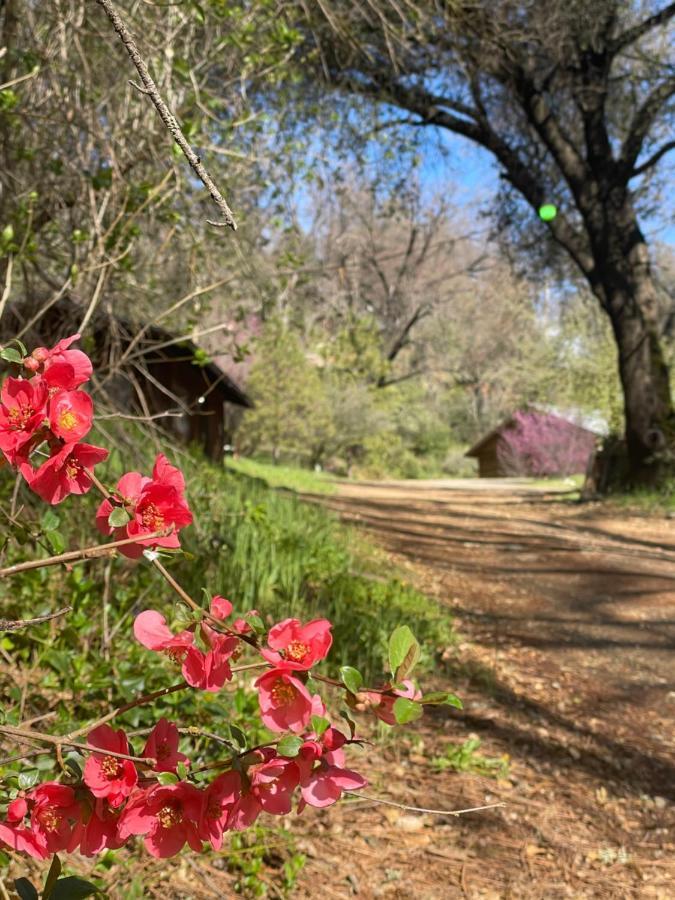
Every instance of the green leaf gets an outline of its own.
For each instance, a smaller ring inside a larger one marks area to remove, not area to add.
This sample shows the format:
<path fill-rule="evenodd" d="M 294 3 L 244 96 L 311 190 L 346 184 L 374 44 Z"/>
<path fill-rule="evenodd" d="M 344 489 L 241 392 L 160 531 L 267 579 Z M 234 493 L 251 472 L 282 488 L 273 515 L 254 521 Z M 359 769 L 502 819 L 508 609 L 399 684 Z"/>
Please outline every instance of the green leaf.
<path fill-rule="evenodd" d="M 64 536 L 58 531 L 47 531 L 46 536 L 47 540 L 51 548 L 56 555 L 65 551 L 66 543 Z"/>
<path fill-rule="evenodd" d="M 7 362 L 21 364 L 22 358 L 20 354 L 16 349 L 7 347 L 0 350 L 0 358 Z"/>
<path fill-rule="evenodd" d="M 14 880 L 14 888 L 21 900 L 39 900 L 38 892 L 31 882 L 26 878 L 20 878 Z"/>
<path fill-rule="evenodd" d="M 348 723 L 350 730 L 350 738 L 353 739 L 356 732 L 356 725 L 352 716 L 350 712 L 347 708 L 341 708 L 339 715 Z"/>
<path fill-rule="evenodd" d="M 110 513 L 108 519 L 108 525 L 113 528 L 123 527 L 130 521 L 131 517 L 125 508 L 121 507 L 115 507 Z"/>
<path fill-rule="evenodd" d="M 389 657 L 390 670 L 393 676 L 405 660 L 412 646 L 417 643 L 415 638 L 411 630 L 407 625 L 396 627 L 389 640 Z"/>
<path fill-rule="evenodd" d="M 317 736 L 321 736 L 327 730 L 330 725 L 329 720 L 321 716 L 313 715 L 311 718 L 311 729 Z"/>
<path fill-rule="evenodd" d="M 185 780 L 189 774 L 189 770 L 187 765 L 183 762 L 179 761 L 177 765 L 177 772 L 179 780 Z"/>
<path fill-rule="evenodd" d="M 450 693 L 446 696 L 445 704 L 458 709 L 463 709 L 463 704 L 461 699 L 455 695 Z"/>
<path fill-rule="evenodd" d="M 351 693 L 356 694 L 363 684 L 363 678 L 360 672 L 355 668 L 348 666 L 344 666 L 340 668 L 340 675 L 342 683 L 344 684 Z"/>
<path fill-rule="evenodd" d="M 257 632 L 261 632 L 265 631 L 265 626 L 263 620 L 259 616 L 255 615 L 246 615 L 246 622 L 250 625 L 253 630 Z"/>
<path fill-rule="evenodd" d="M 398 724 L 405 724 L 419 718 L 423 713 L 423 708 L 420 704 L 406 698 L 399 697 L 394 703 L 393 710 L 394 716 Z"/>
<path fill-rule="evenodd" d="M 21 790 L 28 790 L 34 786 L 39 779 L 40 775 L 38 769 L 25 772 L 21 772 L 18 776 L 18 785 Z"/>
<path fill-rule="evenodd" d="M 157 780 L 160 784 L 164 786 L 171 785 L 178 783 L 179 779 L 177 775 L 171 772 L 160 772 L 157 776 Z"/>
<path fill-rule="evenodd" d="M 11 861 L 10 856 L 6 853 L 0 849 L 0 867 L 5 867 L 9 865 Z"/>
<path fill-rule="evenodd" d="M 50 508 L 46 510 L 41 519 L 41 527 L 44 532 L 48 532 L 56 530 L 59 526 L 60 520 L 59 516 Z"/>
<path fill-rule="evenodd" d="M 245 750 L 247 746 L 247 739 L 245 734 L 241 728 L 236 725 L 232 724 L 229 727 L 232 740 L 238 750 L 241 751 Z"/>
<path fill-rule="evenodd" d="M 79 900 L 94 895 L 102 893 L 98 887 L 92 883 L 84 880 L 75 876 L 70 876 L 57 881 L 55 886 L 50 896 L 50 900 Z"/>
<path fill-rule="evenodd" d="M 62 866 L 59 858 L 57 854 L 54 854 L 51 865 L 44 884 L 42 894 L 42 900 L 47 900 L 51 895 L 56 882 L 60 875 L 62 870 Z"/>
<path fill-rule="evenodd" d="M 278 742 L 277 747 L 277 752 L 282 756 L 292 758 L 297 756 L 304 740 L 300 737 L 295 735 L 287 735 Z"/>
<path fill-rule="evenodd" d="M 415 640 L 411 645 L 403 660 L 396 670 L 395 677 L 395 681 L 402 681 L 409 677 L 420 658 L 421 650 L 419 643 Z"/>

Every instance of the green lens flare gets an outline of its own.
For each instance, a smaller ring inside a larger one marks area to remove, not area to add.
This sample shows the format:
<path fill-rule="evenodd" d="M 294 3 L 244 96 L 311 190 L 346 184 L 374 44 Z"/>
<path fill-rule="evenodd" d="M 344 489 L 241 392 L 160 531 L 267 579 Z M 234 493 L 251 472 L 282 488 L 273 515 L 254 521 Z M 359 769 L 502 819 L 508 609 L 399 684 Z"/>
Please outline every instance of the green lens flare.
<path fill-rule="evenodd" d="M 539 207 L 538 212 L 539 216 L 542 221 L 547 222 L 552 221 L 556 217 L 557 213 L 557 207 L 553 204 L 545 204 Z"/>

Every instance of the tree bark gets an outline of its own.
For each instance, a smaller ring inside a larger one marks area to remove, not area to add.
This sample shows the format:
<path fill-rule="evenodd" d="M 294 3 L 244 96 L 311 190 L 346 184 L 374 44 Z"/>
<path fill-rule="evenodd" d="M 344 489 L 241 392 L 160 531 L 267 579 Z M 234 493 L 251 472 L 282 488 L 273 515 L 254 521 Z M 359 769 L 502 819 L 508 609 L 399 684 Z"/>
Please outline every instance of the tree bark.
<path fill-rule="evenodd" d="M 592 288 L 610 319 L 618 350 L 618 367 L 624 395 L 625 429 L 630 479 L 635 484 L 653 484 L 661 474 L 675 443 L 675 422 L 668 370 L 661 347 L 661 328 L 656 285 L 650 265 L 647 247 L 630 200 L 626 199 L 609 216 L 605 208 L 603 228 L 599 230 L 589 227 L 596 265 L 590 279 Z"/>

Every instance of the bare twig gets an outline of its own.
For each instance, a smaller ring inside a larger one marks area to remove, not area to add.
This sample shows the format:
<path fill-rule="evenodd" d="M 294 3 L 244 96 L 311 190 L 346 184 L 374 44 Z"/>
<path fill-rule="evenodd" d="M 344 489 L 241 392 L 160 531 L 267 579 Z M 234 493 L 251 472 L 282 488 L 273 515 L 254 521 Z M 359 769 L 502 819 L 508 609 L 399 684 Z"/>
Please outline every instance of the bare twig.
<path fill-rule="evenodd" d="M 6 577 L 29 570 L 67 563 L 103 557 L 121 547 L 131 544 L 138 543 L 139 537 L 134 537 L 67 552 L 42 559 L 31 560 L 0 569 L 0 579 Z M 143 537 L 144 540 L 164 536 L 170 533 L 170 529 L 165 529 Z"/>
<path fill-rule="evenodd" d="M 142 81 L 143 88 L 130 82 L 135 87 L 150 98 L 165 126 L 183 153 L 192 169 L 202 182 L 225 219 L 221 222 L 208 220 L 208 224 L 218 227 L 229 227 L 235 231 L 237 227 L 232 212 L 197 155 L 185 137 L 175 117 L 163 100 L 146 64 L 143 60 L 129 31 L 110 0 L 96 0 L 104 10 L 125 47 Z"/>
<path fill-rule="evenodd" d="M 12 254 L 8 254 L 5 273 L 5 282 L 0 300 L 0 319 L 2 316 L 3 312 L 11 291 L 13 260 Z"/>
<path fill-rule="evenodd" d="M 87 744 L 71 740 L 66 736 L 55 736 L 44 733 L 32 731 L 6 725 L 0 725 L 0 733 L 21 741 L 43 743 L 53 745 L 58 750 L 65 746 L 92 752 L 104 753 L 108 756 L 129 760 L 152 766 L 156 765 L 156 759 L 149 757 L 138 757 L 110 750 L 100 750 Z"/>
<path fill-rule="evenodd" d="M 506 806 L 505 802 L 500 802 L 476 807 L 457 810 L 445 810 L 425 808 L 407 805 L 369 795 L 365 795 L 361 792 L 349 791 L 344 791 L 345 794 L 349 794 L 362 800 L 390 806 L 406 811 L 438 815 L 457 816 L 469 813 Z"/>
<path fill-rule="evenodd" d="M 10 620 L 0 618 L 0 632 L 6 632 L 13 631 L 52 620 L 67 614 L 74 608 L 71 605 L 49 614 L 28 619 Z"/>

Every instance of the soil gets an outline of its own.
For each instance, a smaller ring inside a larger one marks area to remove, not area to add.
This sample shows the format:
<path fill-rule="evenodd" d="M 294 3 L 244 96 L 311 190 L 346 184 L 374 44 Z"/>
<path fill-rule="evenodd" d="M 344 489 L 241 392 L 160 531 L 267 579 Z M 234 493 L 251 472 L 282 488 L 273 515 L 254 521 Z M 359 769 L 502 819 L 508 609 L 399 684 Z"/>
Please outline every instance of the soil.
<path fill-rule="evenodd" d="M 407 805 L 452 810 L 502 801 L 505 806 L 456 817 L 413 812 L 362 801 L 304 815 L 293 828 L 308 859 L 298 881 L 297 897 L 416 898 L 675 898 L 675 524 L 667 519 L 639 517 L 599 504 L 578 504 L 515 482 L 470 482 L 397 482 L 344 485 L 338 495 L 319 498 L 348 521 L 368 531 L 412 581 L 452 610 L 462 642 L 447 651 L 431 687 L 452 689 L 464 700 L 464 711 L 437 707 L 408 729 L 411 740 L 369 750 L 367 769 L 373 782 L 367 793 Z M 481 739 L 479 754 L 491 758 L 508 757 L 508 768 L 495 778 L 469 771 L 439 770 L 431 761 L 471 736 Z"/>

